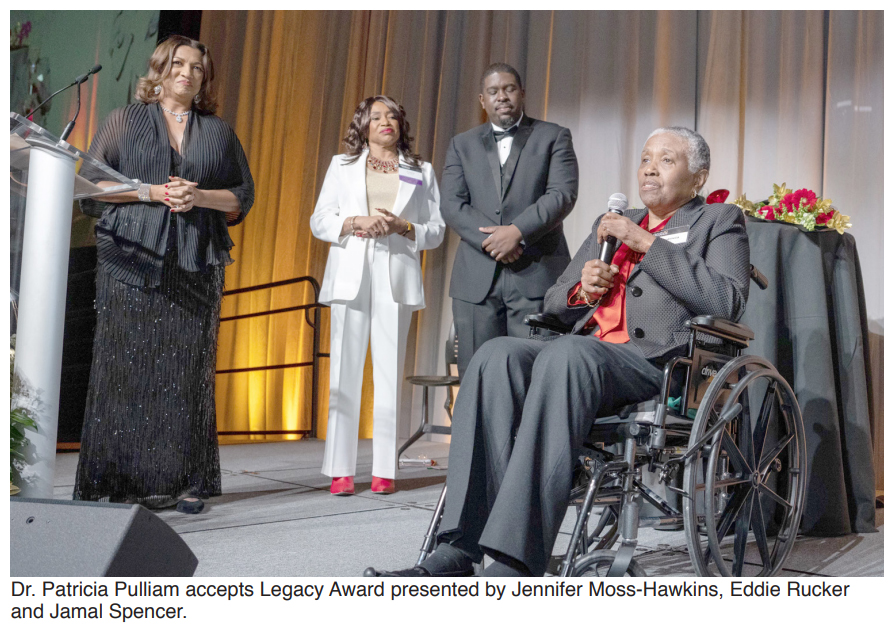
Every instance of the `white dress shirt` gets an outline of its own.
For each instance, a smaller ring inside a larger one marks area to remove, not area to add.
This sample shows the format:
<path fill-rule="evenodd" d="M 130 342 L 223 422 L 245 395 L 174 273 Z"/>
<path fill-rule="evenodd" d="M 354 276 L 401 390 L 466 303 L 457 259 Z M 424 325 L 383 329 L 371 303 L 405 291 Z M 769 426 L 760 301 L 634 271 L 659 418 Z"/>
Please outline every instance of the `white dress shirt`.
<path fill-rule="evenodd" d="M 496 142 L 497 143 L 500 165 L 503 166 L 509 156 L 512 147 L 514 136 L 507 136 Z M 503 129 L 493 123 L 491 124 L 494 131 L 506 131 L 518 126 L 524 115 L 524 111 L 520 116 L 516 123 L 505 129 Z"/>

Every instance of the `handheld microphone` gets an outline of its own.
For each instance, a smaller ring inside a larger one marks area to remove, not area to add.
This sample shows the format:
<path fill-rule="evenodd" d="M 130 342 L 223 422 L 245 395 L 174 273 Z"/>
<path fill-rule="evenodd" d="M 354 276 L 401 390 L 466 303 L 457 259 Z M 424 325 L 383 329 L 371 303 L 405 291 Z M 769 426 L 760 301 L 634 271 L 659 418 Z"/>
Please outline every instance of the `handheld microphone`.
<path fill-rule="evenodd" d="M 616 238 L 610 235 L 606 237 L 601 247 L 599 259 L 607 264 L 611 264 L 613 257 L 618 246 Z M 615 193 L 610 196 L 608 204 L 608 211 L 619 215 L 623 215 L 628 206 L 628 202 L 626 196 L 620 193 Z"/>
<path fill-rule="evenodd" d="M 87 73 L 77 77 L 74 82 L 56 91 L 24 115 L 26 118 L 32 115 L 53 98 L 60 93 L 76 85 L 81 84 L 87 80 L 90 75 L 98 73 L 102 68 L 102 66 L 97 64 L 87 72 Z"/>
<path fill-rule="evenodd" d="M 63 141 L 65 141 L 73 129 L 77 118 L 79 114 L 81 97 L 80 87 L 89 77 L 92 74 L 98 73 L 102 68 L 102 66 L 97 64 L 85 74 L 77 77 L 72 85 L 77 85 L 77 105 L 75 113 L 73 117 L 66 126 L 60 138 Z"/>

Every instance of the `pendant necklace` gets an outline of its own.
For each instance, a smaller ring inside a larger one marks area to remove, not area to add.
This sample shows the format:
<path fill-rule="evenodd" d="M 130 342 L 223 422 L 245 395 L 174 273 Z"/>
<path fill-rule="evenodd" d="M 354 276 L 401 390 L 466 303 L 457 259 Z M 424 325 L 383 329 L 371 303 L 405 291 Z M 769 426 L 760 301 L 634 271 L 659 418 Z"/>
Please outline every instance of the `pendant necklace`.
<path fill-rule="evenodd" d="M 188 116 L 191 111 L 186 111 L 179 113 L 170 110 L 159 104 L 160 108 L 164 111 L 176 117 L 176 121 L 179 123 L 183 123 L 183 116 Z"/>

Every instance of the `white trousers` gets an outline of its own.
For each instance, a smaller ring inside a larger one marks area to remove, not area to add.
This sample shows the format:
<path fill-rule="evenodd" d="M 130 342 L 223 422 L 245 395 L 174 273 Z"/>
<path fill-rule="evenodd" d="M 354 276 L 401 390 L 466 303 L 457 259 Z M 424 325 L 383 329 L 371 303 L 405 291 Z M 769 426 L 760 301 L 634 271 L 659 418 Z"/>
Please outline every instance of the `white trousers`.
<path fill-rule="evenodd" d="M 331 303 L 330 396 L 327 434 L 322 474 L 333 477 L 355 476 L 363 373 L 370 335 L 374 389 L 373 428 L 373 476 L 394 480 L 397 467 L 397 440 L 398 408 L 402 384 L 407 335 L 411 318 L 411 308 L 393 301 L 389 279 L 388 256 L 378 249 L 369 251 L 358 296 L 347 304 Z M 368 247 L 378 247 L 378 242 L 370 241 Z"/>

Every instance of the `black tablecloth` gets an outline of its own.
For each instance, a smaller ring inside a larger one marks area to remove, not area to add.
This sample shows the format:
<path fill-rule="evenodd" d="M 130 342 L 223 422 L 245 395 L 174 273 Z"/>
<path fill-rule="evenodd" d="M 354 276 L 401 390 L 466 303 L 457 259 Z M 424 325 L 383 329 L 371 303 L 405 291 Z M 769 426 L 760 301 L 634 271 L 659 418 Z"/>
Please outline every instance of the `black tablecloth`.
<path fill-rule="evenodd" d="M 793 225 L 751 221 L 748 225 L 752 262 L 770 281 L 767 291 L 759 289 L 753 282 L 743 322 L 752 328 L 756 336 L 748 352 L 770 359 L 795 390 L 804 418 L 809 478 L 807 502 L 802 516 L 801 533 L 828 535 L 875 531 L 875 479 L 869 417 L 871 380 L 868 368 L 867 317 L 859 263 L 854 237 L 831 232 L 804 232 Z"/>

